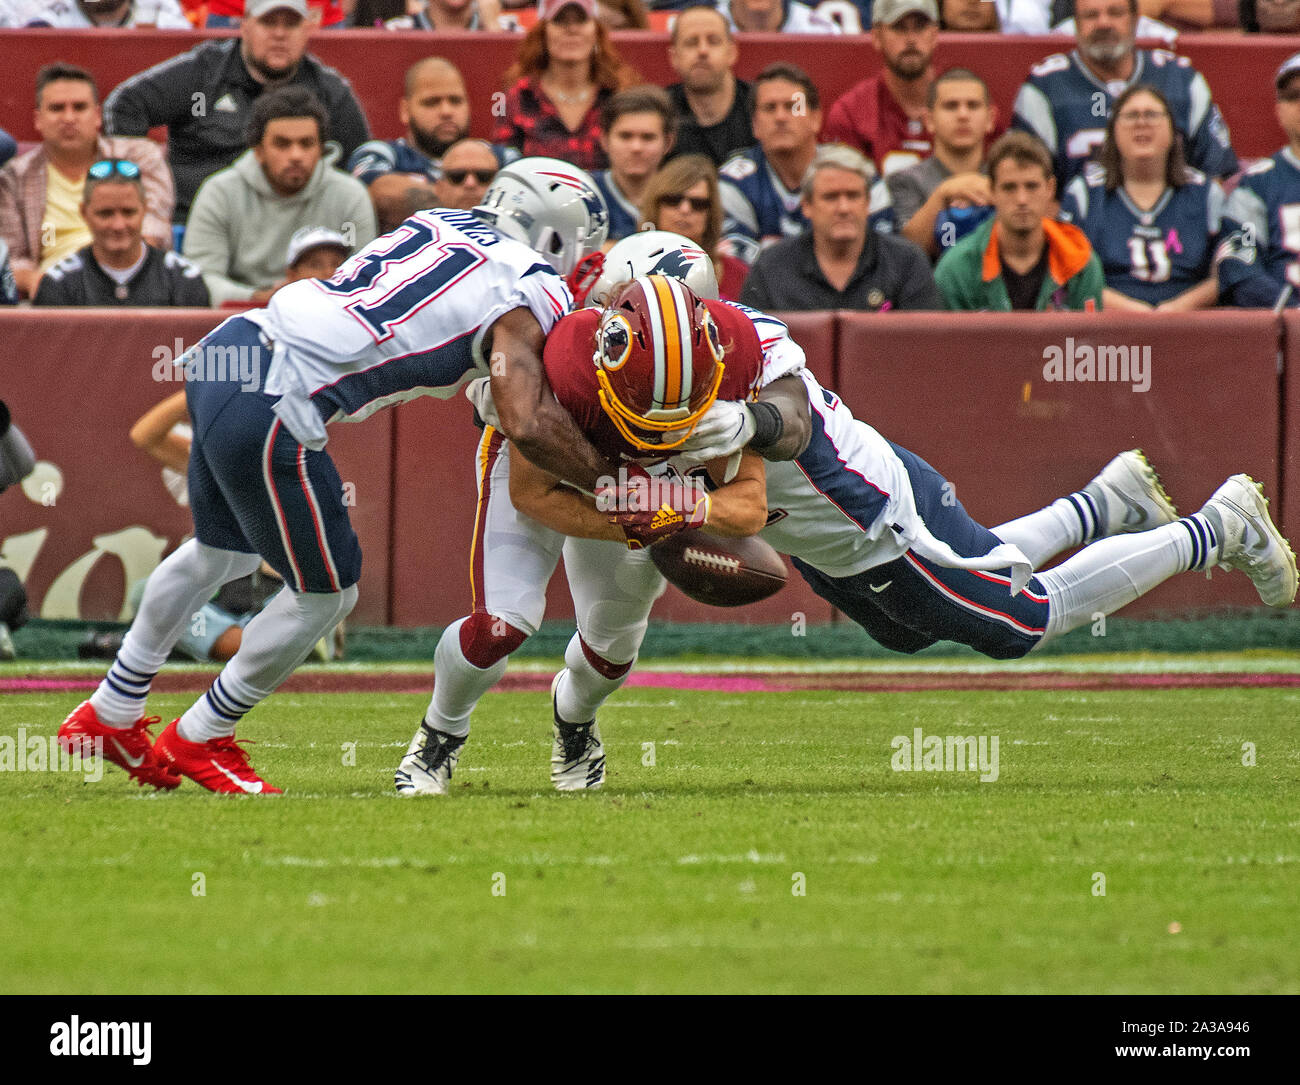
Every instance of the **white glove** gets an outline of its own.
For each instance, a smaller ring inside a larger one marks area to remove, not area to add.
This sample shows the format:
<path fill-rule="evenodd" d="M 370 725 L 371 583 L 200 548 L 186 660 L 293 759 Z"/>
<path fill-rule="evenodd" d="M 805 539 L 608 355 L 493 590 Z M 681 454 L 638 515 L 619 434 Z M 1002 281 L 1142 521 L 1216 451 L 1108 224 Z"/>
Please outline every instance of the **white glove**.
<path fill-rule="evenodd" d="M 701 463 L 730 456 L 744 448 L 756 432 L 756 421 L 752 412 L 745 403 L 736 401 L 716 401 L 702 417 L 694 430 L 678 451 Z"/>
<path fill-rule="evenodd" d="M 499 429 L 500 423 L 491 391 L 490 377 L 481 377 L 470 382 L 464 389 L 465 396 L 474 406 L 481 420 L 487 425 Z"/>

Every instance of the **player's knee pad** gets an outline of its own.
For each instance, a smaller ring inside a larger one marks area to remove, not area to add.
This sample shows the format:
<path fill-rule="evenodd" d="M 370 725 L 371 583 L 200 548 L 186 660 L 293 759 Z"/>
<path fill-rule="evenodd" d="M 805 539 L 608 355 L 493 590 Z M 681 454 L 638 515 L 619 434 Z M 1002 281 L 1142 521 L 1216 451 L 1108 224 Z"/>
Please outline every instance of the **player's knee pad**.
<path fill-rule="evenodd" d="M 528 633 L 512 625 L 504 619 L 484 611 L 478 611 L 463 620 L 459 633 L 461 652 L 470 663 L 481 669 L 486 669 L 515 651 L 529 637 Z"/>
<path fill-rule="evenodd" d="M 585 660 L 596 672 L 609 681 L 618 681 L 625 677 L 632 667 L 635 659 L 629 661 L 625 663 L 618 663 L 608 660 L 598 653 L 579 635 L 578 640 L 582 655 Z"/>

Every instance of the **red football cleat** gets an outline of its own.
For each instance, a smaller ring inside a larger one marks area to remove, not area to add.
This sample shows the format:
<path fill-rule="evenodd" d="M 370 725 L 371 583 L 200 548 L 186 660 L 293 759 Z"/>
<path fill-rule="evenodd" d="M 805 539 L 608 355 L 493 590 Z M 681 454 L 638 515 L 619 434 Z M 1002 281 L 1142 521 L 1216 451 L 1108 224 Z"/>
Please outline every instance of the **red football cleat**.
<path fill-rule="evenodd" d="M 202 743 L 191 742 L 178 735 L 179 718 L 165 728 L 154 746 L 161 764 L 210 790 L 219 793 L 282 794 L 281 790 L 268 784 L 258 776 L 249 763 L 247 754 L 233 737 L 225 737 Z"/>
<path fill-rule="evenodd" d="M 143 718 L 127 728 L 109 726 L 99 721 L 97 714 L 89 701 L 85 701 L 74 710 L 58 729 L 58 740 L 61 748 L 69 754 L 79 751 L 84 758 L 95 752 L 94 740 L 102 738 L 102 753 L 105 758 L 124 769 L 141 786 L 147 784 L 160 789 L 173 789 L 180 785 L 180 776 L 161 763 L 156 753 L 149 727 L 160 722 L 160 717 Z"/>

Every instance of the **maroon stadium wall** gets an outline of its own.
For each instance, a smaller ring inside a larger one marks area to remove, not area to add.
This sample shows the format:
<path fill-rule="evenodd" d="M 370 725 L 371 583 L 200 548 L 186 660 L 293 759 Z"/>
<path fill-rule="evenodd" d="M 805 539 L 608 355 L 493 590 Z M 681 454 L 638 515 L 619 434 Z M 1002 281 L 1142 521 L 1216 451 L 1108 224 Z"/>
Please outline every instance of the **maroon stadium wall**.
<path fill-rule="evenodd" d="M 475 135 L 486 136 L 492 123 L 493 94 L 501 89 L 501 75 L 511 64 L 519 37 L 511 34 L 449 34 L 396 33 L 368 31 L 325 31 L 312 37 L 311 51 L 350 78 L 376 135 L 387 139 L 401 134 L 397 107 L 403 71 L 413 62 L 428 55 L 443 55 L 460 66 L 470 91 Z M 211 34 L 141 30 L 106 31 L 22 30 L 0 32 L 0 124 L 21 141 L 36 140 L 32 119 L 34 76 L 41 65 L 58 59 L 83 66 L 95 73 L 105 94 L 130 75 L 189 48 Z M 1283 60 L 1297 49 L 1295 37 L 1188 34 L 1181 37 L 1177 47 L 1206 77 L 1229 125 L 1238 155 L 1253 159 L 1273 153 L 1283 141 L 1272 112 L 1272 75 Z M 858 80 L 879 71 L 879 56 L 867 36 L 808 37 L 756 34 L 742 37 L 738 73 L 749 78 L 774 60 L 795 61 L 816 79 L 825 107 Z M 938 68 L 967 67 L 984 76 L 1005 123 L 1016 94 L 1030 67 L 1051 53 L 1073 48 L 1070 38 L 943 34 L 935 56 Z M 666 58 L 666 34 L 621 31 L 613 36 L 622 55 L 649 82 L 665 84 L 677 81 Z"/>
<path fill-rule="evenodd" d="M 956 495 L 976 518 L 991 525 L 1035 509 L 1082 484 L 1117 450 L 1144 446 L 1183 510 L 1193 512 L 1227 474 L 1245 470 L 1264 483 L 1285 533 L 1300 538 L 1300 392 L 1286 374 L 1300 371 L 1300 316 L 1250 312 L 1214 312 L 1145 320 L 1129 315 L 793 314 L 789 322 L 817 374 L 884 434 L 931 460 L 954 483 Z M 158 466 L 130 445 L 128 428 L 144 411 L 180 387 L 154 375 L 222 318 L 210 311 L 153 310 L 113 313 L 44 310 L 0 312 L 0 394 L 48 467 L 0 497 L 0 561 L 15 567 L 28 585 L 33 611 L 47 617 L 117 618 L 129 579 L 142 577 L 191 530 L 189 515 L 164 490 Z M 468 569 L 476 490 L 476 432 L 460 396 L 448 401 L 421 400 L 355 425 L 332 426 L 330 441 L 365 554 L 359 623 L 404 625 L 444 624 L 471 606 Z M 693 604 L 671 589 L 655 610 L 661 619 L 788 622 L 796 611 L 817 623 L 832 613 L 795 578 L 790 586 L 762 606 L 726 612 Z M 1210 584 L 1200 577 L 1177 577 L 1131 609 L 1135 614 L 1259 603 L 1244 576 L 1220 574 Z M 1105 358 L 1119 380 L 1049 380 L 1058 353 L 1063 372 L 1085 373 L 1084 360 Z M 561 576 L 552 584 L 550 617 L 572 614 Z"/>

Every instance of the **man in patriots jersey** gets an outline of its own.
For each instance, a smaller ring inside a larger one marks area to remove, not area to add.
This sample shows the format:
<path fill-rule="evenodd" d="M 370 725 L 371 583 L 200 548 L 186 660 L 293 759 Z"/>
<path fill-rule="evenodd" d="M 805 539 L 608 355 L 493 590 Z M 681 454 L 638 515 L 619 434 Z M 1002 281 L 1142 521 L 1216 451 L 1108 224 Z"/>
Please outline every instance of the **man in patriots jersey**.
<path fill-rule="evenodd" d="M 743 524 L 766 523 L 759 536 L 788 556 L 813 588 L 889 649 L 911 654 L 944 639 L 963 643 L 992 658 L 1020 658 L 1048 641 L 1125 605 L 1177 573 L 1221 565 L 1246 571 L 1269 606 L 1289 606 L 1297 590 L 1296 557 L 1269 517 L 1262 490 L 1243 474 L 1228 479 L 1197 514 L 1180 519 L 1141 451 L 1121 452 L 1087 485 L 1038 511 L 990 530 L 975 522 L 953 496 L 953 488 L 932 466 L 854 418 L 842 401 L 804 369 L 797 374 L 805 386 L 812 424 L 811 440 L 794 461 L 766 463 L 762 488 L 752 460 L 733 482 L 717 486 L 716 468 L 671 485 L 704 486 L 709 500 L 697 499 L 694 516 L 669 514 L 692 506 L 672 496 L 650 515 L 642 508 L 610 512 L 528 464 L 511 474 L 514 505 L 554 530 L 605 546 L 615 544 L 620 530 L 650 544 L 672 532 L 709 523 L 715 510 L 725 509 L 718 535 L 734 534 Z M 629 410 L 637 398 L 657 408 L 665 381 L 660 366 L 635 366 L 638 337 L 619 335 L 608 312 L 597 335 L 597 371 L 567 395 L 560 393 L 584 431 L 599 443 L 601 434 L 656 425 L 657 410 Z M 590 737 L 599 707 L 625 680 L 628 668 L 595 671 L 580 629 L 551 688 L 555 721 L 583 720 Z M 604 764 L 574 742 L 574 764 L 603 777 Z M 613 599 L 636 582 L 626 573 L 601 581 Z M 1035 568 L 1081 543 L 1084 548 L 1058 566 L 1035 574 Z M 630 660 L 639 644 L 634 628 L 621 646 Z M 648 593 L 660 586 L 648 575 L 642 583 Z M 552 763 L 570 752 L 558 742 Z M 654 444 L 645 442 L 641 456 L 653 454 Z M 590 614 L 607 614 L 593 601 Z"/>
<path fill-rule="evenodd" d="M 752 486 L 762 471 L 756 456 L 730 458 L 745 445 L 767 459 L 797 456 L 809 436 L 806 396 L 796 375 L 805 359 L 781 322 L 740 306 L 699 298 L 678 279 L 655 275 L 636 278 L 613 297 L 609 309 L 584 309 L 560 320 L 548 337 L 543 362 L 558 404 L 584 421 L 597 449 L 621 467 L 620 474 L 633 492 L 649 480 L 636 461 L 644 456 L 663 477 L 657 484 L 683 521 L 708 522 L 712 530 L 748 535 L 762 526 L 761 515 L 737 525 L 726 510 L 738 490 L 727 493 L 720 506 L 664 462 L 693 435 L 740 442 L 714 466 L 721 482 L 729 476 Z M 508 657 L 541 625 L 546 588 L 562 553 L 579 628 L 565 653 L 582 689 L 598 693 L 618 687 L 631 667 L 663 580 L 645 556 L 627 549 L 656 537 L 648 525 L 604 533 L 602 541 L 571 539 L 547 526 L 536 509 L 515 502 L 515 475 L 530 468 L 492 424 L 491 402 L 476 380 L 471 397 L 488 424 L 480 445 L 480 492 L 471 571 L 476 611 L 447 628 L 436 649 L 434 695 L 394 779 L 403 795 L 445 794 L 470 726 L 470 716 L 480 697 L 505 674 Z M 593 720 L 565 702 L 553 732 L 552 783 L 559 790 L 593 789 L 603 783 L 603 749 Z M 648 437 L 627 424 L 631 409 L 618 409 L 625 366 L 649 366 L 659 372 L 659 409 Z M 539 504 L 573 505 L 579 491 L 594 492 L 567 474 L 542 467 L 545 488 Z M 612 274 L 622 267 L 668 266 L 660 245 L 634 252 L 636 235 L 611 249 Z M 720 394 L 730 397 L 734 410 L 699 427 Z M 708 287 L 711 277 L 692 275 L 696 260 L 682 260 L 678 269 Z M 609 380 L 600 379 L 592 356 L 608 358 Z M 609 288 L 601 279 L 591 292 L 605 299 Z M 653 337 L 666 344 L 658 355 L 646 345 Z"/>
<path fill-rule="evenodd" d="M 1081 227 L 1101 262 L 1104 278 L 1103 309 L 1135 311 L 1189 311 L 1214 305 L 1219 292 L 1213 264 L 1225 197 L 1219 184 L 1184 164 L 1165 99 L 1156 88 L 1135 84 L 1117 98 L 1097 162 L 1091 163 L 1070 184 L 1061 203 L 1060 218 Z"/>
<path fill-rule="evenodd" d="M 68 749 L 100 738 L 107 756 L 140 782 L 171 789 L 186 775 L 213 792 L 273 793 L 232 739 L 238 720 L 277 687 L 355 604 L 362 557 L 337 470 L 325 449 L 330 423 L 362 421 L 383 408 L 426 394 L 446 399 L 476 375 L 490 374 L 499 421 L 520 452 L 592 489 L 611 469 L 552 398 L 540 364 L 544 336 L 571 305 L 563 274 L 604 241 L 606 209 L 586 174 L 560 161 L 528 158 L 501 172 L 474 213 L 448 210 L 422 211 L 348 260 L 330 280 L 301 280 L 278 291 L 267 308 L 225 321 L 182 358 L 193 433 L 188 482 L 196 533 L 154 570 L 134 622 L 104 682 L 61 726 L 58 736 Z M 221 585 L 256 569 L 264 558 L 287 585 L 244 631 L 240 648 L 203 698 L 152 742 L 142 712 L 153 679 L 185 625 Z"/>
<path fill-rule="evenodd" d="M 593 172 L 592 176 L 604 199 L 610 215 L 609 241 L 614 242 L 630 236 L 641 228 L 640 204 L 647 184 L 672 147 L 677 115 L 665 91 L 655 86 L 642 86 L 621 91 L 610 97 L 601 110 L 600 141 L 609 159 L 610 169 Z"/>
<path fill-rule="evenodd" d="M 1286 59 L 1275 76 L 1277 119 L 1287 138 L 1287 145 L 1248 170 L 1230 196 L 1224 210 L 1223 241 L 1219 251 L 1218 275 L 1224 303 L 1245 307 L 1294 307 L 1300 304 L 1300 53 Z"/>
<path fill-rule="evenodd" d="M 755 78 L 753 128 L 758 145 L 731 156 L 718 171 L 724 217 L 722 245 L 727 254 L 752 265 L 761 249 L 777 241 L 803 234 L 811 226 L 802 209 L 802 180 L 817 150 L 817 134 L 822 121 L 817 87 L 804 71 L 788 63 L 771 64 Z M 885 233 L 893 230 L 892 206 L 886 186 L 878 180 L 871 190 L 871 227 Z"/>
<path fill-rule="evenodd" d="M 1013 127 L 1035 134 L 1048 146 L 1056 163 L 1057 191 L 1062 193 L 1102 142 L 1114 100 L 1129 86 L 1140 83 L 1157 87 L 1169 102 L 1175 126 L 1184 140 L 1187 163 L 1213 179 L 1227 177 L 1239 168 L 1227 128 L 1204 77 L 1185 59 L 1165 50 L 1139 50 L 1134 47 L 1138 0 L 1078 0 L 1076 7 L 1076 49 L 1069 54 L 1053 54 L 1032 68 L 1028 79 L 1019 90 L 1014 106 Z"/>
<path fill-rule="evenodd" d="M 388 232 L 417 210 L 439 204 L 431 185 L 439 179 L 439 162 L 450 146 L 469 135 L 470 109 L 463 77 L 455 66 L 441 57 L 429 57 L 415 63 L 406 72 L 398 113 L 407 135 L 391 140 L 373 140 L 360 145 L 347 160 L 347 170 L 368 187 L 382 234 Z"/>

